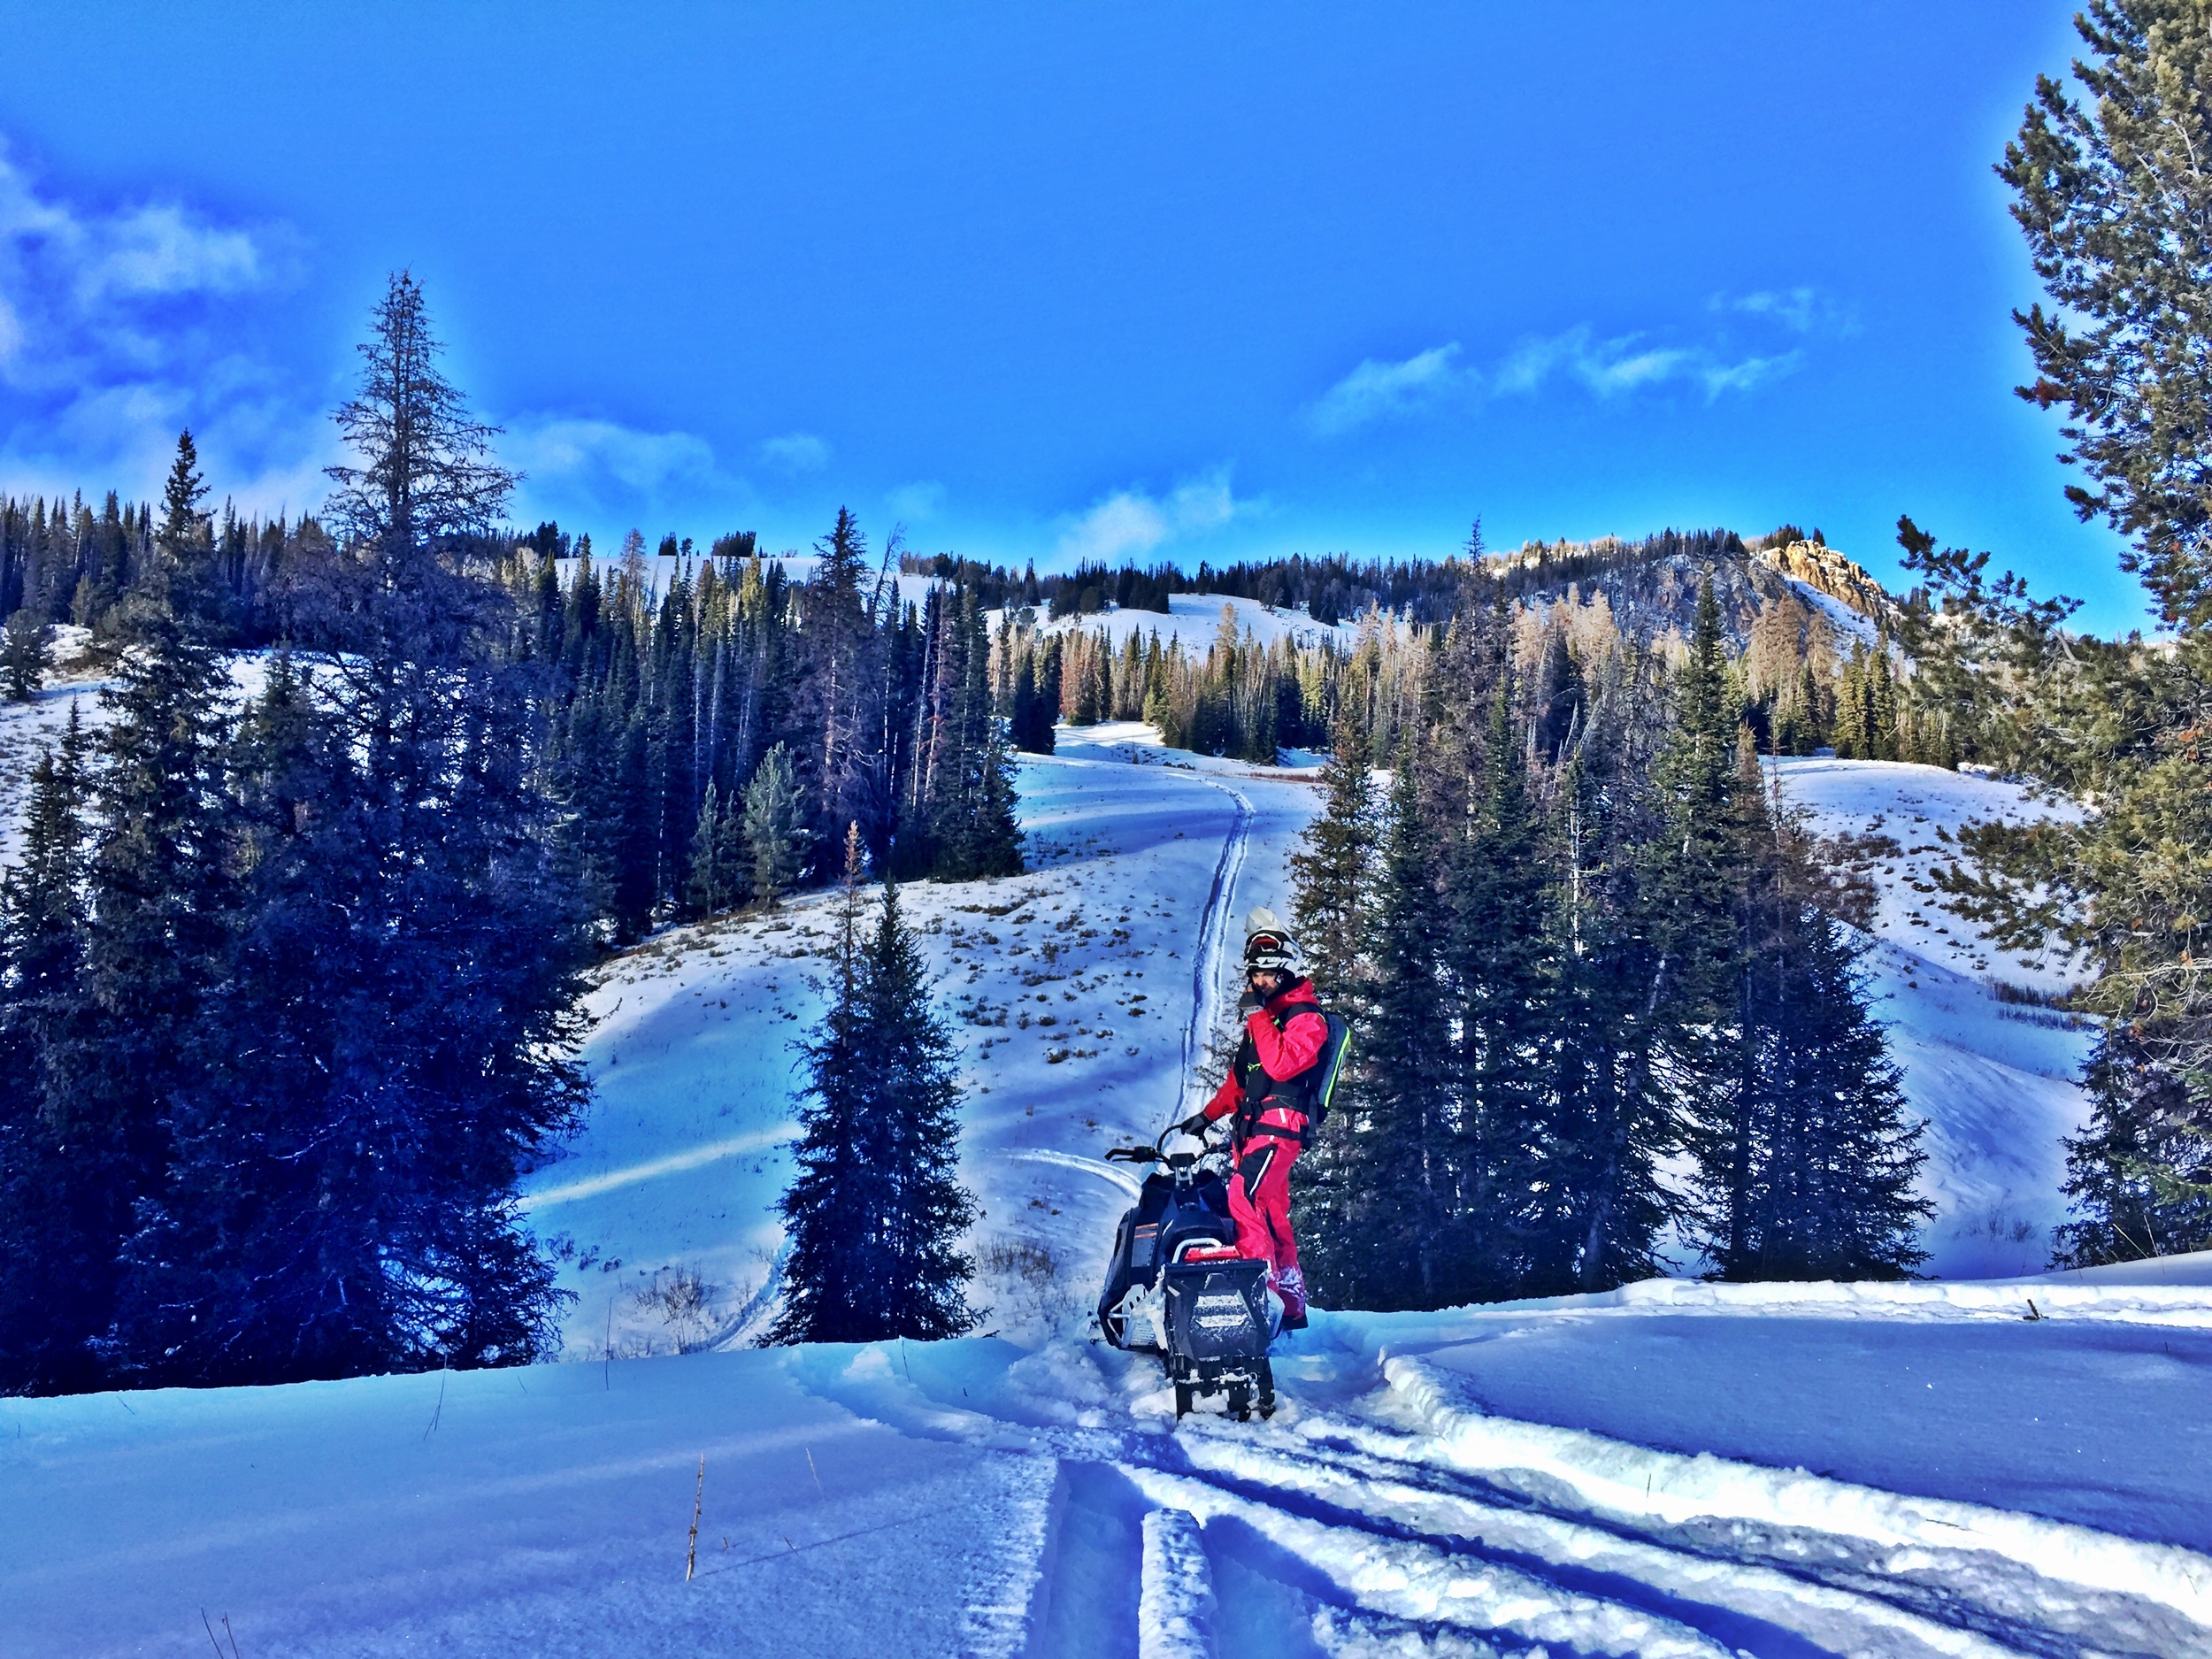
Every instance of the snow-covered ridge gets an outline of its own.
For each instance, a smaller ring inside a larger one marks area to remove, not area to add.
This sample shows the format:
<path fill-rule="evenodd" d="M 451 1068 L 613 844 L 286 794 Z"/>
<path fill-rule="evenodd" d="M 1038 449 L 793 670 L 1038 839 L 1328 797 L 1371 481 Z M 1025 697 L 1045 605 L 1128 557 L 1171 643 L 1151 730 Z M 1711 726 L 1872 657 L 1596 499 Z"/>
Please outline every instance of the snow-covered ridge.
<path fill-rule="evenodd" d="M 1267 646 L 1286 638 L 1301 646 L 1329 645 L 1347 649 L 1357 640 L 1359 623 L 1355 619 L 1331 626 L 1315 622 L 1303 607 L 1281 608 L 1236 596 L 1218 594 L 1177 593 L 1169 597 L 1169 613 L 1112 606 L 1102 611 L 1048 620 L 1041 610 L 1036 613 L 1039 628 L 1048 634 L 1105 634 L 1118 649 L 1133 635 L 1147 642 L 1156 634 L 1163 644 L 1177 641 L 1186 652 L 1202 656 L 1218 636 L 1225 618 L 1239 634 Z M 987 614 L 994 628 L 1011 611 L 997 611 Z"/>

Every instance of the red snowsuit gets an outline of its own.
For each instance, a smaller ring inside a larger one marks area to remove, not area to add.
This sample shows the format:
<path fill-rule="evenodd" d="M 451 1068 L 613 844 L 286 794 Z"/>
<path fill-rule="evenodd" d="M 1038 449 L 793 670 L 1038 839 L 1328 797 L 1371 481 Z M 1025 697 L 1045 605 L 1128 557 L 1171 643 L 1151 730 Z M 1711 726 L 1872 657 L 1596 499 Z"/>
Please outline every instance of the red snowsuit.
<path fill-rule="evenodd" d="M 1210 1122 L 1236 1113 L 1235 1178 L 1228 1183 L 1228 1198 L 1241 1256 L 1268 1261 L 1280 1289 L 1295 1293 L 1298 1314 L 1303 1314 L 1302 1279 L 1297 1273 L 1297 1254 L 1289 1218 L 1288 1172 L 1301 1148 L 1306 1118 L 1300 1107 L 1303 1093 L 1296 1087 L 1278 1090 L 1276 1086 L 1291 1083 L 1315 1064 L 1328 1040 L 1328 1027 L 1309 980 L 1300 979 L 1285 987 L 1247 1018 L 1245 1034 L 1227 1076 L 1202 1114 Z"/>

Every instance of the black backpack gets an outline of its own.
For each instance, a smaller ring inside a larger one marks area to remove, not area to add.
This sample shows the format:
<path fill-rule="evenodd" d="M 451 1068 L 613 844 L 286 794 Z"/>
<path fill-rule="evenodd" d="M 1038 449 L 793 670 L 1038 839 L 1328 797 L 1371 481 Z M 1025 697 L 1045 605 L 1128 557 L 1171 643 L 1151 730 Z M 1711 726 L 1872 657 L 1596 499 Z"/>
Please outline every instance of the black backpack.
<path fill-rule="evenodd" d="M 1296 1079 L 1301 1093 L 1300 1109 L 1307 1122 L 1300 1135 L 1301 1144 L 1310 1144 L 1314 1131 L 1325 1120 L 1348 1053 L 1350 1027 L 1343 1018 L 1315 1003 L 1297 1003 L 1285 1012 L 1293 1016 L 1310 1009 L 1323 1016 L 1328 1033 L 1313 1064 Z"/>
<path fill-rule="evenodd" d="M 1310 1141 L 1313 1131 L 1325 1121 L 1333 1102 L 1333 1093 L 1341 1075 L 1349 1048 L 1349 1025 L 1341 1017 L 1324 1010 L 1323 1013 L 1329 1033 L 1313 1067 L 1310 1069 L 1309 1103 L 1306 1112 L 1307 1126 L 1301 1141 Z"/>

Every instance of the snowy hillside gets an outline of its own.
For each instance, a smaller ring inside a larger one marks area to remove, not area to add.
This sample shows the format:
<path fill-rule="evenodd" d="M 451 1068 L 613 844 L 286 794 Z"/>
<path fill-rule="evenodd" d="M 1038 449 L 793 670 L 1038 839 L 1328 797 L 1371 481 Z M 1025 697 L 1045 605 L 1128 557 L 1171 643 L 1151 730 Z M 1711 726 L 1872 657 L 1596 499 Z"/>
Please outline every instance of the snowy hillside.
<path fill-rule="evenodd" d="M 32 766 L 59 736 L 73 702 L 79 703 L 81 718 L 90 724 L 100 717 L 97 692 L 105 682 L 81 659 L 87 639 L 84 629 L 59 629 L 50 659 L 55 667 L 41 691 L 28 703 L 0 700 L 0 864 L 14 863 L 19 855 L 18 836 L 28 795 Z"/>
<path fill-rule="evenodd" d="M 1880 895 L 1869 969 L 1912 1108 L 1930 1121 L 1924 1187 L 1939 1204 L 1925 1242 L 1932 1256 L 1926 1271 L 1951 1279 L 2036 1271 L 2048 1258 L 2049 1229 L 2064 1218 L 2062 1137 L 2078 1133 L 2088 1110 L 2077 1079 L 2093 1035 L 2085 1025 L 2032 1002 L 2001 998 L 1997 986 L 2042 995 L 2072 983 L 2072 964 L 2047 956 L 2007 956 L 1940 905 L 1930 872 L 1956 858 L 1955 832 L 1970 818 L 2019 822 L 2071 811 L 2065 804 L 2037 800 L 2017 785 L 1919 764 L 1825 759 L 1786 759 L 1775 764 L 1784 805 L 1802 808 L 1817 833 L 1849 840 Z"/>
<path fill-rule="evenodd" d="M 979 1233 L 994 1327 L 1033 1334 L 1074 1310 L 1125 1201 L 1125 1176 L 1095 1161 L 1108 1146 L 1150 1137 L 1175 1110 L 1182 1080 L 1217 1003 L 1225 926 L 1255 903 L 1288 907 L 1283 860 L 1319 802 L 1310 774 L 1257 770 L 1164 751 L 1142 726 L 1102 725 L 1064 738 L 1055 757 L 1023 757 L 1019 782 L 1033 873 L 997 882 L 908 887 L 902 894 L 960 1036 L 970 1084 L 964 1174 L 987 1211 Z M 833 900 L 813 895 L 778 916 L 673 930 L 623 959 L 589 999 L 595 1026 L 586 1053 L 599 1101 L 572 1154 L 533 1178 L 526 1201 L 534 1225 L 572 1250 L 561 1281 L 580 1295 L 568 1326 L 571 1353 L 640 1353 L 742 1340 L 767 1310 L 797 1064 L 794 1042 L 818 1018 Z M 710 1307 L 675 1314 L 651 1293 L 679 1279 L 711 1288 Z"/>
<path fill-rule="evenodd" d="M 315 1385 L 0 1402 L 0 1652 L 184 1653 L 229 1622 L 242 1654 L 1285 1655 L 1961 1655 L 2212 1653 L 2212 1258 L 2024 1279 L 1959 1279 L 2039 1262 L 2084 1038 L 2046 1009 L 1998 1001 L 1983 975 L 2055 986 L 2064 964 L 1999 960 L 1915 887 L 1965 816 L 2045 810 L 2006 785 L 1914 766 L 1784 762 L 1780 788 L 1827 833 L 1852 835 L 1883 891 L 1877 976 L 1914 1104 L 1934 1121 L 1938 1284 L 1736 1286 L 1663 1280 L 1602 1295 L 1418 1315 L 1322 1315 L 1277 1355 L 1285 1406 L 1271 1424 L 1174 1419 L 1156 1369 L 1087 1340 L 1087 1307 L 1129 1178 L 1097 1155 L 1174 1114 L 1225 989 L 1234 918 L 1289 898 L 1283 860 L 1319 802 L 1313 778 L 1165 752 L 1144 726 L 1097 726 L 1020 768 L 1031 875 L 907 890 L 971 1083 L 962 1172 L 986 1208 L 974 1240 L 989 1335 L 951 1343 L 746 1349 L 772 1297 L 798 1038 L 819 1011 L 830 905 L 813 896 L 776 916 L 671 931 L 613 963 L 591 998 L 595 1110 L 570 1152 L 529 1179 L 526 1208 L 577 1294 L 565 1364 Z M 700 1507 L 695 1576 L 683 1572 L 695 1500 Z"/>
<path fill-rule="evenodd" d="M 1040 624 L 1047 633 L 1106 633 L 1118 648 L 1133 633 L 1147 641 L 1156 632 L 1164 644 L 1173 640 L 1201 657 L 1217 637 L 1225 609 L 1233 618 L 1240 636 L 1249 635 L 1263 645 L 1286 636 L 1301 645 L 1328 643 L 1348 645 L 1358 636 L 1356 618 L 1330 626 L 1314 622 L 1303 608 L 1282 609 L 1248 599 L 1217 594 L 1178 593 L 1170 596 L 1170 614 L 1125 607 Z M 994 628 L 1005 613 L 989 612 Z"/>

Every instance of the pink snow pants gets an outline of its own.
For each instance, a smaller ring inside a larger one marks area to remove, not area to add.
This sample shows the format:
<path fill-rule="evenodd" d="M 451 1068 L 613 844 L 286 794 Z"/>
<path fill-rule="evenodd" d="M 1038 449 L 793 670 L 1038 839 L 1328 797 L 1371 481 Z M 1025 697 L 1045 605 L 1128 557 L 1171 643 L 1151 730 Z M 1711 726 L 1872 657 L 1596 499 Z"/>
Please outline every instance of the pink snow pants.
<path fill-rule="evenodd" d="M 1243 1257 L 1267 1261 L 1277 1277 L 1297 1270 L 1297 1252 L 1289 1217 L 1288 1173 L 1301 1147 L 1297 1141 L 1261 1133 L 1247 1141 L 1238 1153 L 1234 1178 L 1227 1185 L 1229 1209 L 1235 1225 L 1237 1249 Z"/>

